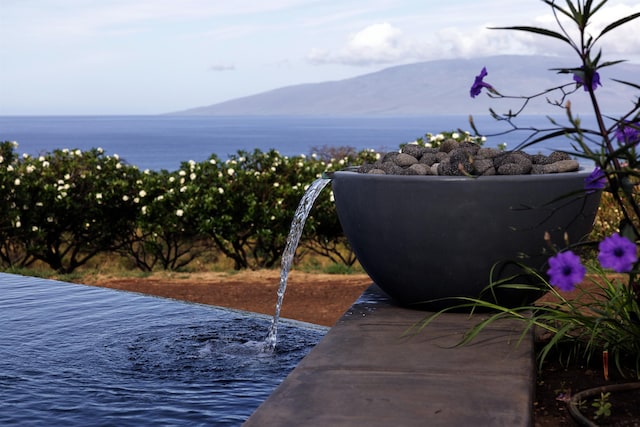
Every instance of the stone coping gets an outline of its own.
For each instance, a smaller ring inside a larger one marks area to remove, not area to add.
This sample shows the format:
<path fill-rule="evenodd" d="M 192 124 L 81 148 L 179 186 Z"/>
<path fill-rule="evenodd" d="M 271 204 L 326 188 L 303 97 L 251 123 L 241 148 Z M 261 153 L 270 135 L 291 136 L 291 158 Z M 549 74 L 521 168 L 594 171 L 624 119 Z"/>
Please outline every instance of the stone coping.
<path fill-rule="evenodd" d="M 243 425 L 247 427 L 282 426 L 370 426 L 533 426 L 533 403 L 535 388 L 535 361 L 532 333 L 519 342 L 522 329 L 522 323 L 509 320 L 500 321 L 488 327 L 469 345 L 453 348 L 469 328 L 485 315 L 474 315 L 450 313 L 441 316 L 418 334 L 403 338 L 405 331 L 430 313 L 395 306 L 376 285 L 372 285 Z"/>

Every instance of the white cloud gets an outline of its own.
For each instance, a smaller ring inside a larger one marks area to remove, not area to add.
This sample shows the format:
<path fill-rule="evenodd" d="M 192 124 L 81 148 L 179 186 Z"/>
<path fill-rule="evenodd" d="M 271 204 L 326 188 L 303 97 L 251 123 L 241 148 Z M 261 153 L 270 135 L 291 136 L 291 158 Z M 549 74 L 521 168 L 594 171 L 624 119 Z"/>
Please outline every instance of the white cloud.
<path fill-rule="evenodd" d="M 307 58 L 313 63 L 340 63 L 354 65 L 365 65 L 395 62 L 402 59 L 409 53 L 410 47 L 406 44 L 407 38 L 403 35 L 402 31 L 388 23 L 384 22 L 368 26 L 361 30 L 350 36 L 346 44 L 342 49 L 335 53 L 329 51 L 324 49 L 312 49 Z"/>
<path fill-rule="evenodd" d="M 547 9 L 537 16 L 527 22 L 504 22 L 505 17 L 493 16 L 492 18 L 503 22 L 469 22 L 462 26 L 460 22 L 453 23 L 449 26 L 433 25 L 420 25 L 420 17 L 400 19 L 392 24 L 388 22 L 374 24 L 365 27 L 345 38 L 342 46 L 336 48 L 318 47 L 311 49 L 307 55 L 307 60 L 313 64 L 338 64 L 356 66 L 364 66 L 376 64 L 396 64 L 457 57 L 473 57 L 504 54 L 541 54 L 564 55 L 570 54 L 570 48 L 554 39 L 520 31 L 493 30 L 488 28 L 513 25 L 532 25 L 560 31 L 551 12 Z M 607 56 L 605 59 L 627 59 L 635 62 L 640 61 L 640 38 L 637 33 L 637 24 L 620 27 L 605 35 L 596 48 L 602 47 Z M 598 34 L 607 24 L 640 10 L 640 2 L 634 5 L 626 4 L 618 4 L 605 8 L 589 28 L 591 34 Z"/>
<path fill-rule="evenodd" d="M 235 66 L 231 64 L 215 64 L 210 67 L 211 72 L 212 71 L 231 71 L 235 70 Z"/>

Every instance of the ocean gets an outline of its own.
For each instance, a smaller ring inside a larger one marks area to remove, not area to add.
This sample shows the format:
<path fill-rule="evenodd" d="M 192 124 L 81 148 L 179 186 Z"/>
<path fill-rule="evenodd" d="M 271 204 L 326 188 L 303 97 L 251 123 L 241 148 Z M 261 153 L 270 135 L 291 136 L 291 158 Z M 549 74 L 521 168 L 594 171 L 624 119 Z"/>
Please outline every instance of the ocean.
<path fill-rule="evenodd" d="M 351 146 L 357 149 L 394 150 L 402 143 L 412 141 L 428 132 L 434 133 L 459 129 L 471 131 L 467 116 L 389 117 L 259 117 L 179 116 L 160 115 L 152 116 L 0 116 L 0 140 L 18 142 L 17 152 L 36 155 L 64 148 L 85 150 L 100 147 L 109 155 L 116 154 L 129 163 L 144 169 L 172 171 L 178 169 L 181 162 L 192 160 L 200 162 L 215 154 L 223 160 L 240 150 L 252 151 L 258 149 L 265 151 L 276 148 L 282 155 L 292 156 L 312 153 L 314 147 L 329 146 Z M 474 118 L 480 132 L 486 135 L 501 133 L 509 128 L 487 116 Z M 515 148 L 527 134 L 515 132 L 500 136 L 489 137 L 485 145 L 490 147 L 506 142 L 508 148 Z M 536 146 L 536 151 L 547 152 L 552 148 L 569 149 L 567 139 L 562 139 Z M 548 120 L 542 116 L 529 116 L 521 119 L 522 125 L 549 126 Z"/>

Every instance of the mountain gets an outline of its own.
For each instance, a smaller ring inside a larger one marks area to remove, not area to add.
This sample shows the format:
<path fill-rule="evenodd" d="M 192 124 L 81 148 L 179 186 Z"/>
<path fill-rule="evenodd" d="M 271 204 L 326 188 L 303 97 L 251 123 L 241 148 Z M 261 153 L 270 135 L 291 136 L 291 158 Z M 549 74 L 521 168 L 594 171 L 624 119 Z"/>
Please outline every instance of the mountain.
<path fill-rule="evenodd" d="M 446 114 L 485 114 L 490 106 L 500 113 L 519 109 L 522 104 L 522 100 L 491 99 L 485 93 L 471 100 L 469 90 L 474 78 L 485 66 L 489 75 L 484 79 L 504 95 L 529 96 L 571 81 L 571 75 L 559 75 L 550 69 L 576 66 L 572 62 L 560 57 L 504 55 L 483 58 L 438 60 L 391 67 L 380 71 L 342 80 L 288 86 L 257 94 L 210 105 L 173 113 L 181 115 L 248 115 L 401 116 Z M 611 114 L 628 111 L 638 94 L 628 86 L 612 82 L 611 78 L 638 83 L 640 64 L 623 63 L 600 70 L 602 85 L 597 91 L 603 111 Z M 558 110 L 548 104 L 544 96 L 530 102 L 525 111 L 526 114 L 555 114 Z M 570 97 L 575 113 L 590 113 L 587 94 L 580 90 Z"/>

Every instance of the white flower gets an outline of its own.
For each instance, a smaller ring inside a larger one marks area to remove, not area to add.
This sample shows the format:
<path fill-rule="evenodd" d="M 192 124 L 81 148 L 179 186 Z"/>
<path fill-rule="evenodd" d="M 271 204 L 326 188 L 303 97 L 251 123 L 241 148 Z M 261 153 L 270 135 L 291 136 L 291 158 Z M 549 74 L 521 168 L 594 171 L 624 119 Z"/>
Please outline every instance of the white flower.
<path fill-rule="evenodd" d="M 281 185 L 277 182 L 276 181 L 273 185 L 273 187 L 277 187 L 276 188 L 280 186 Z"/>
<path fill-rule="evenodd" d="M 140 199 L 137 197 L 136 196 L 133 200 L 136 204 L 140 202 Z"/>
<path fill-rule="evenodd" d="M 76 149 L 74 153 L 77 156 L 82 156 L 82 151 L 80 149 Z"/>
<path fill-rule="evenodd" d="M 19 178 L 16 178 L 14 181 L 14 185 L 17 186 L 19 186 L 21 182 Z"/>
<path fill-rule="evenodd" d="M 18 228 L 22 227 L 21 226 L 21 223 L 18 219 L 15 223 L 15 227 Z"/>
<path fill-rule="evenodd" d="M 3 156 L 0 155 L 0 163 L 3 163 L 4 159 Z"/>
<path fill-rule="evenodd" d="M 32 230 L 33 232 L 37 232 L 38 231 L 38 227 L 34 225 L 33 227 L 32 225 Z"/>
<path fill-rule="evenodd" d="M 224 189 L 220 187 L 218 187 L 217 190 L 219 194 L 224 194 Z"/>
<path fill-rule="evenodd" d="M 175 181 L 175 177 L 171 176 L 168 181 L 170 182 L 168 183 L 173 183 Z"/>
<path fill-rule="evenodd" d="M 182 193 L 186 192 L 187 190 L 187 186 L 183 186 L 178 190 Z"/>
<path fill-rule="evenodd" d="M 184 211 L 182 209 L 178 209 L 176 212 L 176 216 L 181 217 L 184 215 Z"/>
<path fill-rule="evenodd" d="M 144 206 L 142 206 L 141 211 L 143 215 L 146 215 L 147 213 L 147 209 L 148 209 L 146 205 Z"/>
<path fill-rule="evenodd" d="M 235 174 L 235 170 L 233 168 L 229 168 L 227 171 L 227 173 L 229 176 L 233 176 Z"/>
<path fill-rule="evenodd" d="M 190 176 L 190 180 L 194 180 L 196 179 L 196 175 L 195 173 L 191 173 Z"/>
<path fill-rule="evenodd" d="M 47 222 L 51 223 L 54 222 L 54 218 L 52 216 L 48 216 L 47 218 Z"/>
<path fill-rule="evenodd" d="M 43 161 L 42 163 L 42 167 L 45 168 L 46 168 L 50 166 L 50 163 L 47 161 Z"/>
<path fill-rule="evenodd" d="M 147 194 L 145 190 L 140 190 L 138 194 L 139 194 L 140 197 L 145 197 Z"/>
<path fill-rule="evenodd" d="M 213 165 L 214 165 L 218 162 L 215 161 L 217 160 L 213 158 L 209 160 L 209 163 Z"/>
<path fill-rule="evenodd" d="M 118 154 L 113 154 L 113 158 L 117 160 L 121 159 L 120 158 Z"/>
<path fill-rule="evenodd" d="M 119 162 L 115 165 L 116 169 L 120 169 L 122 168 L 122 164 Z"/>
<path fill-rule="evenodd" d="M 122 198 L 122 200 L 126 202 L 127 201 L 129 200 L 129 196 L 127 195 L 123 195 Z"/>
<path fill-rule="evenodd" d="M 186 174 L 187 173 L 183 170 L 180 170 L 179 173 L 180 176 L 185 176 Z"/>
<path fill-rule="evenodd" d="M 104 151 L 103 148 L 99 147 L 98 146 L 97 151 L 100 155 L 101 154 L 105 152 Z"/>

